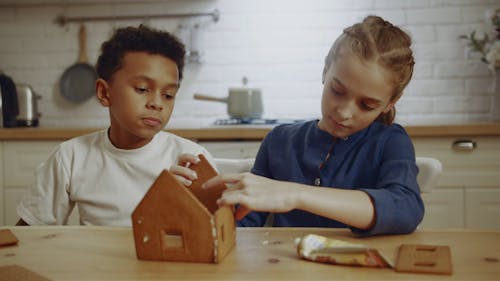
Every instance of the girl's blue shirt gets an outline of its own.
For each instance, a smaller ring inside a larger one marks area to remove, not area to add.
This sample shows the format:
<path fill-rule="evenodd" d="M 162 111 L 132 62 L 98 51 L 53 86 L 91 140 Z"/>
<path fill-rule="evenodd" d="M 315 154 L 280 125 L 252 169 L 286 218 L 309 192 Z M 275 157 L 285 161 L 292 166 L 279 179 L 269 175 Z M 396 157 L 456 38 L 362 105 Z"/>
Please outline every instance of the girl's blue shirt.
<path fill-rule="evenodd" d="M 414 148 L 410 138 L 402 126 L 397 124 L 387 125 L 377 122 L 345 139 L 336 138 L 318 127 L 318 120 L 277 126 L 266 136 L 258 152 L 252 173 L 276 180 L 295 182 L 313 186 L 319 182 L 321 187 L 330 187 L 362 190 L 370 196 L 375 208 L 375 222 L 371 229 L 363 230 L 352 227 L 331 219 L 300 210 L 274 214 L 273 226 L 292 227 L 349 227 L 354 233 L 365 235 L 408 233 L 414 231 L 423 218 L 424 208 L 417 182 L 418 169 L 416 165 Z M 237 226 L 263 226 L 269 213 L 252 212 L 239 222 Z"/>

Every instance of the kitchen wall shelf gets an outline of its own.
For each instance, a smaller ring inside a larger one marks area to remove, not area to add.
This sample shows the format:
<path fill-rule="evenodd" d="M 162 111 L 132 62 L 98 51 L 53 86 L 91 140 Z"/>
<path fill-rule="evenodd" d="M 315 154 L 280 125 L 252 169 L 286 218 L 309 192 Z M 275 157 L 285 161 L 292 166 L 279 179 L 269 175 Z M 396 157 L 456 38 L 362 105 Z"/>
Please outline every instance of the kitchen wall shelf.
<path fill-rule="evenodd" d="M 6 8 L 9 7 L 25 7 L 48 6 L 71 6 L 94 5 L 122 4 L 138 3 L 138 0 L 107 0 L 103 1 L 95 0 L 1 0 L 0 7 Z M 149 4 L 166 2 L 166 0 L 141 0 L 140 3 L 143 4 Z M 190 0 L 193 1 L 198 1 L 196 0 Z"/>
<path fill-rule="evenodd" d="M 211 17 L 214 22 L 218 21 L 220 17 L 220 13 L 216 8 L 213 12 L 187 13 L 180 13 L 162 14 L 140 15 L 126 15 L 122 16 L 118 15 L 114 16 L 104 16 L 82 17 L 67 17 L 63 15 L 59 15 L 54 21 L 61 26 L 65 25 L 72 22 L 76 22 L 80 23 L 94 21 L 112 21 L 123 20 L 146 19 L 169 18 L 180 18 L 203 17 Z"/>

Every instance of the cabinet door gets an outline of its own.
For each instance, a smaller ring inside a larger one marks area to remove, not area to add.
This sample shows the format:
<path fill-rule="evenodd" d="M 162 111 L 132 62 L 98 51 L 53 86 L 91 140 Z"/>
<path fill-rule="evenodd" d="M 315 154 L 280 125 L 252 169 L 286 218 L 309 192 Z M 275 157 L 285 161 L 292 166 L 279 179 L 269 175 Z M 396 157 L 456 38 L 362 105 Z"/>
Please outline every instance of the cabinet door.
<path fill-rule="evenodd" d="M 3 157 L 0 166 L 1 170 L 0 175 L 3 174 L 0 189 L 0 199 L 1 221 L 2 225 L 14 225 L 19 218 L 16 211 L 17 204 L 21 199 L 35 180 L 34 173 L 37 166 L 41 163 L 46 160 L 50 153 L 59 142 L 51 141 L 3 141 L 1 153 Z"/>
<path fill-rule="evenodd" d="M 37 166 L 41 163 L 46 160 L 54 148 L 59 142 L 49 141 L 8 141 L 3 144 L 4 171 L 5 175 L 3 185 L 10 187 L 18 186 L 22 187 L 31 185 L 34 180 L 34 173 Z"/>
<path fill-rule="evenodd" d="M 16 224 L 19 219 L 17 212 L 17 206 L 20 201 L 25 195 L 28 191 L 29 188 L 24 188 L 16 187 L 14 188 L 6 188 L 4 191 L 5 205 L 5 210 L 4 214 L 5 220 L 4 225 L 8 225 L 12 226 Z M 76 207 L 71 214 L 68 220 L 68 225 L 79 225 L 79 219 L 78 210 Z"/>
<path fill-rule="evenodd" d="M 29 188 L 23 188 L 17 187 L 15 188 L 6 188 L 4 191 L 4 196 L 5 200 L 4 211 L 5 209 L 4 215 L 5 225 L 15 225 L 19 219 L 16 209 L 18 204 L 23 197 L 27 192 Z"/>
<path fill-rule="evenodd" d="M 1 215 L 5 213 L 4 205 L 4 197 L 3 186 L 4 180 L 3 171 L 4 173 L 3 164 L 3 142 L 0 142 L 0 211 L 3 213 L 0 213 L 0 226 L 4 225 L 5 221 L 4 220 L 4 216 L 6 215 Z"/>
<path fill-rule="evenodd" d="M 500 229 L 500 185 L 498 189 L 475 188 L 467 189 L 465 193 L 466 202 L 465 200 L 466 211 L 465 220 L 467 228 L 499 229 Z"/>
<path fill-rule="evenodd" d="M 457 189 L 436 189 L 429 193 L 421 194 L 425 205 L 425 216 L 419 228 L 464 228 L 464 200 L 463 189 Z"/>
<path fill-rule="evenodd" d="M 255 158 L 257 153 L 260 146 L 260 142 L 246 141 L 220 142 L 214 142 L 200 142 L 199 144 L 206 148 L 215 158 L 231 158 L 235 159 L 242 158 Z"/>

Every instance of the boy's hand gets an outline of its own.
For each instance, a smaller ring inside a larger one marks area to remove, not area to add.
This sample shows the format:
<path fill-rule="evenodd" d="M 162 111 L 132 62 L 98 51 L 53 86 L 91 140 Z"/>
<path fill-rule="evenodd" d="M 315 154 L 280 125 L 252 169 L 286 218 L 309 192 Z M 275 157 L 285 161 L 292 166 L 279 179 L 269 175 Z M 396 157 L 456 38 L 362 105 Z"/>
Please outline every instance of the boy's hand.
<path fill-rule="evenodd" d="M 192 164 L 196 164 L 200 162 L 198 156 L 191 154 L 181 154 L 177 160 L 177 164 L 172 165 L 169 170 L 173 174 L 175 175 L 178 180 L 182 183 L 187 186 L 191 185 L 193 180 L 196 180 L 198 177 L 195 171 L 194 171 L 188 167 Z"/>

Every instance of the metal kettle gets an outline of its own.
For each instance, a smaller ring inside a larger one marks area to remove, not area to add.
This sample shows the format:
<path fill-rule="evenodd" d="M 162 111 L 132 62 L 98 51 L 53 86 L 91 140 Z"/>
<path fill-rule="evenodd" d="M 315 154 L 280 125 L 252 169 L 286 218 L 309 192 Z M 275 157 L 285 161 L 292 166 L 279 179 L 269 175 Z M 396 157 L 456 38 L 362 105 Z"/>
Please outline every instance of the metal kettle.
<path fill-rule="evenodd" d="M 39 125 L 39 120 L 40 114 L 38 111 L 38 101 L 41 97 L 35 93 L 29 85 L 21 84 L 16 85 L 10 77 L 4 74 L 0 73 L 0 97 L 1 95 L 0 104 L 0 127 L 34 127 Z"/>
<path fill-rule="evenodd" d="M 17 116 L 19 113 L 19 109 L 17 95 L 16 87 L 13 80 L 8 76 L 0 72 L 0 97 L 1 95 L 0 104 L 1 118 L 0 127 L 17 127 Z"/>

